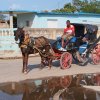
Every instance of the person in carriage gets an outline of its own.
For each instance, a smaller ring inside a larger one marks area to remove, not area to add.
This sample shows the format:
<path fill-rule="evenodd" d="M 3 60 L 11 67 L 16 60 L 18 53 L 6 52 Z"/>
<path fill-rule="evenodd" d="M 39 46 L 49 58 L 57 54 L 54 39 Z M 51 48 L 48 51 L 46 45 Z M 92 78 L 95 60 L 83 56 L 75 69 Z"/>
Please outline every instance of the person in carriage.
<path fill-rule="evenodd" d="M 86 32 L 82 40 L 84 42 L 88 41 L 89 42 L 93 43 L 97 38 L 98 27 L 95 25 L 91 25 L 87 24 L 86 27 Z"/>
<path fill-rule="evenodd" d="M 69 40 L 74 36 L 75 36 L 75 28 L 72 24 L 71 26 L 70 20 L 67 20 L 66 23 L 66 27 L 64 28 L 64 32 L 62 36 L 61 37 L 62 47 L 58 50 L 66 51 L 64 48 L 66 44 L 67 43 L 68 43 Z M 65 42 L 65 41 L 66 41 L 67 42 Z"/>
<path fill-rule="evenodd" d="M 95 43 L 94 41 L 98 38 L 97 37 L 98 27 L 95 25 L 86 24 L 85 27 L 86 27 L 86 31 L 83 37 L 81 39 L 81 43 L 80 41 L 76 41 L 77 50 L 76 54 L 78 58 L 79 62 L 83 62 L 83 60 L 82 60 L 80 55 L 79 52 L 79 48 L 81 45 L 86 46 L 86 49 L 88 45 Z M 90 50 L 92 47 L 91 45 L 91 47 Z M 89 50 L 88 49 L 88 51 L 89 51 Z M 85 52 L 84 51 L 84 53 L 85 53 Z M 87 51 L 87 53 L 88 53 L 88 52 Z"/>

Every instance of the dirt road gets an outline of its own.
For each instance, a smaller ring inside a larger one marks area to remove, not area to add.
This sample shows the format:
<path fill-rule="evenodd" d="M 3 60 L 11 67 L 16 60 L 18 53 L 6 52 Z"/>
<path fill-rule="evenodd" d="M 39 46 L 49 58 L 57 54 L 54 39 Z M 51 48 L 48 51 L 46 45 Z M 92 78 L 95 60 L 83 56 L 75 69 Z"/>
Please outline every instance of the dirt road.
<path fill-rule="evenodd" d="M 81 66 L 75 65 L 77 64 L 72 64 L 71 68 L 64 70 L 60 69 L 59 62 L 55 62 L 53 65 L 52 69 L 51 70 L 47 68 L 49 67 L 43 68 L 41 71 L 39 68 L 40 61 L 40 57 L 34 57 L 29 59 L 29 64 L 30 72 L 26 75 L 21 73 L 22 67 L 22 59 L 6 60 L 0 60 L 0 83 L 9 82 L 13 82 L 13 81 L 17 82 L 28 79 L 34 79 L 47 77 L 52 76 L 56 76 L 71 75 L 75 74 L 88 73 L 100 73 L 100 65 L 96 65 L 88 64 L 88 65 L 83 67 Z"/>

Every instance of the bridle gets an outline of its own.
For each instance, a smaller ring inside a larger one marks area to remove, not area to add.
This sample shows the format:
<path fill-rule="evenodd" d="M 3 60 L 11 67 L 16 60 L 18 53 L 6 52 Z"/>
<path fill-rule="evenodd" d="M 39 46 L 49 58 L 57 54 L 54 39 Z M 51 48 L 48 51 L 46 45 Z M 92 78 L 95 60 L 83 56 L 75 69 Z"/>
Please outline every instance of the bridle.
<path fill-rule="evenodd" d="M 27 45 L 25 42 L 30 39 L 28 38 L 30 37 L 26 38 L 25 37 L 25 31 L 21 29 L 17 30 L 15 34 L 15 39 L 17 37 L 19 41 L 19 44 L 17 41 L 16 44 L 23 45 Z"/>

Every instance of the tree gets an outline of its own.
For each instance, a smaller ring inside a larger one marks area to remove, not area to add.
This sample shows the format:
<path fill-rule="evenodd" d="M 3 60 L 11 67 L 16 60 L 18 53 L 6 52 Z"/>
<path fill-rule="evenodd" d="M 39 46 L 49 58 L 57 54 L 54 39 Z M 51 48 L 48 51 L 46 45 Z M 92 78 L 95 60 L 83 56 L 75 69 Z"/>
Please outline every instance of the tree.
<path fill-rule="evenodd" d="M 76 11 L 76 7 L 71 5 L 71 3 L 66 4 L 64 5 L 64 9 L 66 9 L 70 12 L 75 12 Z"/>
<path fill-rule="evenodd" d="M 80 9 L 82 12 L 95 13 L 100 13 L 100 1 L 94 1 L 96 2 L 91 2 L 89 3 L 85 6 Z"/>
<path fill-rule="evenodd" d="M 73 5 L 76 6 L 77 10 L 79 11 L 91 13 L 100 13 L 100 1 L 95 0 L 91 0 L 89 3 L 88 0 L 82 0 L 84 1 L 80 0 L 73 0 Z"/>
<path fill-rule="evenodd" d="M 63 8 L 54 10 L 51 11 L 53 12 L 75 12 L 76 11 L 76 7 L 71 5 L 71 3 L 67 3 L 69 4 L 65 4 Z"/>
<path fill-rule="evenodd" d="M 74 11 L 82 12 L 95 13 L 99 13 L 100 15 L 100 1 L 98 0 L 91 0 L 89 3 L 89 0 L 73 0 L 73 4 L 71 6 L 71 3 L 65 4 L 63 8 L 60 9 L 52 10 L 52 12 L 76 12 Z"/>

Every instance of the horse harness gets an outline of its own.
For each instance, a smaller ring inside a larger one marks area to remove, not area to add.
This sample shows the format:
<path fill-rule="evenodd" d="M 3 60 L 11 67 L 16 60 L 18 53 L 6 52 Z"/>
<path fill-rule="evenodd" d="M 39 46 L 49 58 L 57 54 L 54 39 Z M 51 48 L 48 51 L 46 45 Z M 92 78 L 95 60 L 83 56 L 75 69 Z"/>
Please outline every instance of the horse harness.
<path fill-rule="evenodd" d="M 45 41 L 41 41 L 41 39 L 32 37 L 29 37 L 29 35 L 27 33 L 24 38 L 24 41 L 19 43 L 19 47 L 22 48 L 28 49 L 26 48 L 30 47 L 37 50 L 42 57 L 48 57 L 50 56 L 43 51 L 38 48 L 45 48 L 45 46 L 50 46 L 51 48 L 51 45 L 49 44 L 44 45 L 41 43 Z M 38 39 L 39 46 L 37 46 L 35 45 L 36 41 L 36 39 Z M 44 39 L 42 39 L 42 40 L 43 40 Z"/>

